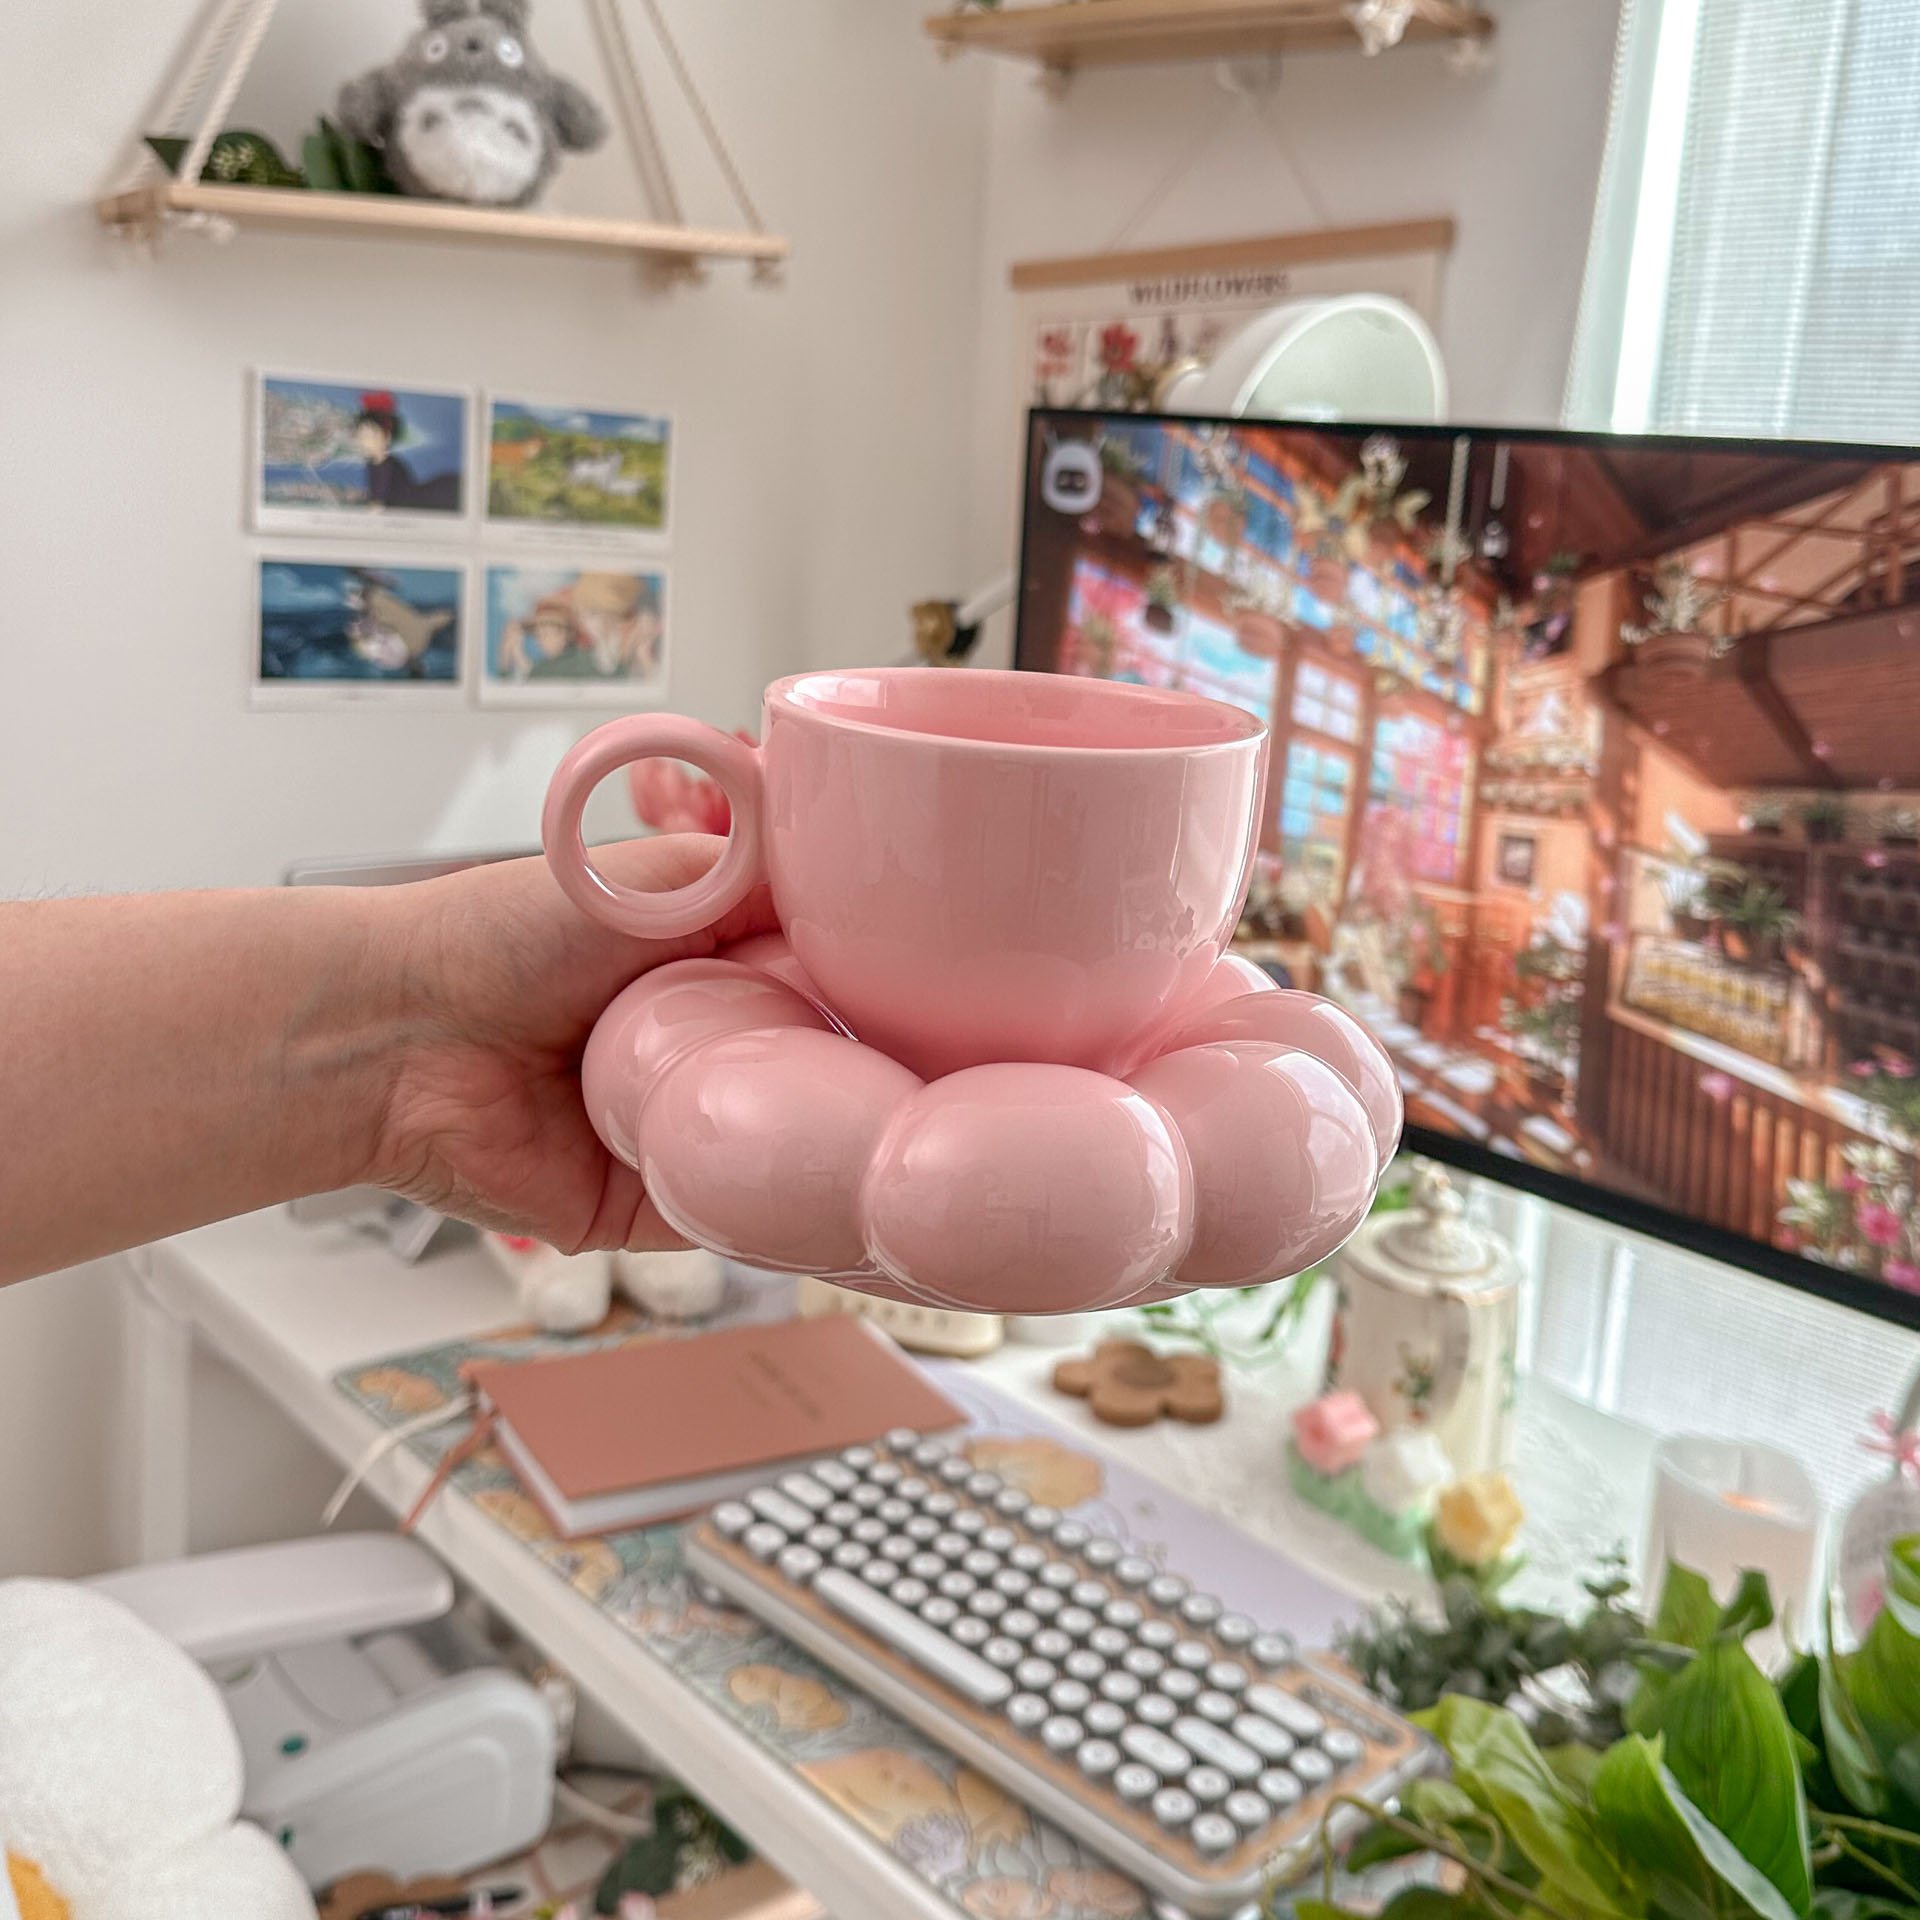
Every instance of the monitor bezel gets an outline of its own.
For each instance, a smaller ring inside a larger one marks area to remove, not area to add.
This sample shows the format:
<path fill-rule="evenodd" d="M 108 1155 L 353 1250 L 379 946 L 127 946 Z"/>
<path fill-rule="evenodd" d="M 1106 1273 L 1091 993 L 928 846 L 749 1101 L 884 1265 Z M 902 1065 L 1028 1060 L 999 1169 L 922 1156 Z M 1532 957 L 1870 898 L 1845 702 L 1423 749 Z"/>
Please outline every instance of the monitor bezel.
<path fill-rule="evenodd" d="M 1409 1125 L 1402 1148 L 1678 1249 L 1776 1282 L 1888 1323 L 1920 1331 L 1920 1297 L 1693 1218 L 1683 1213 L 1492 1151 L 1469 1139 Z M 1834 460 L 1920 462 L 1920 449 L 1893 444 L 1784 438 L 1633 434 L 1532 426 L 1338 421 L 1057 407 L 1029 408 L 1023 454 L 1013 665 L 1017 670 L 1049 671 L 1032 661 L 1039 644 L 1028 628 L 1028 545 L 1033 521 L 1030 496 L 1037 438 L 1051 422 L 1113 421 L 1192 428 L 1262 428 L 1325 434 L 1360 441 L 1375 433 L 1431 442 L 1501 439 L 1556 446 Z"/>

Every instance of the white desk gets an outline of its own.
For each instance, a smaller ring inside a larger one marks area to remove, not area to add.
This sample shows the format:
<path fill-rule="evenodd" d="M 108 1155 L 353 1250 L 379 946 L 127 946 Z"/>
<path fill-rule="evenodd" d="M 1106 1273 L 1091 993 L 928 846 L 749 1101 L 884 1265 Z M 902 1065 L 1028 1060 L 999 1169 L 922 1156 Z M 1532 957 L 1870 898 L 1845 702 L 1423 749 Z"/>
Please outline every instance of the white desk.
<path fill-rule="evenodd" d="M 331 1457 L 356 1460 L 383 1431 L 332 1386 L 334 1375 L 354 1363 L 495 1331 L 520 1317 L 506 1278 L 477 1247 L 445 1251 L 410 1269 L 343 1227 L 300 1227 L 277 1210 L 224 1223 L 149 1248 L 132 1260 L 136 1356 L 134 1416 L 141 1448 L 140 1542 L 149 1559 L 187 1550 L 189 1367 L 196 1338 L 251 1380 Z M 465 1499 L 443 1498 L 428 1511 L 419 1534 L 459 1575 L 782 1869 L 842 1920 L 956 1920 L 958 1910 L 822 1803 L 818 1797 Z M 1296 1500 L 1288 1488 L 1282 1451 L 1287 1413 L 1308 1389 L 1297 1364 L 1282 1363 L 1238 1382 L 1228 1420 L 1210 1429 L 1162 1426 L 1127 1435 L 1102 1427 L 1046 1386 L 1055 1353 L 1011 1345 L 981 1365 L 998 1386 L 1083 1429 L 1138 1468 L 1276 1545 L 1359 1597 L 1415 1588 L 1415 1577 Z M 1537 1390 L 1523 1396 L 1516 1479 L 1541 1528 L 1531 1582 L 1559 1598 L 1614 1540 L 1636 1541 L 1651 1439 Z M 386 1456 L 366 1485 L 394 1513 L 407 1511 L 424 1488 L 428 1470 L 405 1450 Z"/>

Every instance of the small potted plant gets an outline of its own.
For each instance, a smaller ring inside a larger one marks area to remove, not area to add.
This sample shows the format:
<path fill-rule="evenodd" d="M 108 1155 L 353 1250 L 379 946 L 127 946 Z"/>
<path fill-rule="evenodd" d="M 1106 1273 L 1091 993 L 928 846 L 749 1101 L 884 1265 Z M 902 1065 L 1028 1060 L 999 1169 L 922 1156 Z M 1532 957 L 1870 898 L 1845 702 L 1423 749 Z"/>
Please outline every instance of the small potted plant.
<path fill-rule="evenodd" d="M 1718 915 L 1725 936 L 1741 951 L 1733 956 L 1754 968 L 1766 968 L 1778 962 L 1784 945 L 1800 927 L 1800 916 L 1790 908 L 1783 889 L 1756 877 L 1747 877 L 1737 893 L 1726 900 Z"/>
<path fill-rule="evenodd" d="M 1101 441 L 1099 455 L 1102 472 L 1102 490 L 1092 515 L 1096 531 L 1118 537 L 1131 537 L 1138 527 L 1142 505 L 1141 481 L 1145 478 L 1142 463 L 1134 449 L 1124 440 L 1109 436 Z"/>
<path fill-rule="evenodd" d="M 1799 820 L 1808 842 L 1817 844 L 1838 842 L 1845 837 L 1849 820 L 1848 810 L 1843 800 L 1833 794 L 1817 794 L 1799 808 Z"/>
<path fill-rule="evenodd" d="M 1087 672 L 1096 677 L 1110 677 L 1117 635 L 1112 622 L 1105 614 L 1089 613 L 1082 620 L 1079 627 L 1080 653 Z"/>
<path fill-rule="evenodd" d="M 1154 631 L 1168 635 L 1175 630 L 1180 601 L 1177 575 L 1171 566 L 1156 567 L 1148 576 L 1145 585 L 1146 602 L 1142 615 L 1143 624 Z"/>
<path fill-rule="evenodd" d="M 1882 813 L 1878 825 L 1879 839 L 1887 846 L 1911 847 L 1920 844 L 1920 811 L 1910 806 L 1896 806 Z"/>
<path fill-rule="evenodd" d="M 1712 922 L 1704 904 L 1705 877 L 1697 864 L 1677 859 L 1663 868 L 1659 882 L 1661 894 L 1676 938 L 1691 942 L 1703 942 Z"/>
<path fill-rule="evenodd" d="M 1619 638 L 1633 655 L 1636 670 L 1667 679 L 1696 678 L 1704 674 L 1710 662 L 1730 650 L 1731 639 L 1707 631 L 1706 618 L 1725 598 L 1721 590 L 1705 585 L 1681 559 L 1668 559 L 1655 568 L 1651 588 L 1643 596 L 1642 605 L 1648 617 L 1644 622 L 1622 624 Z"/>
<path fill-rule="evenodd" d="M 1784 831 L 1787 818 L 1787 809 L 1784 802 L 1770 797 L 1757 798 L 1748 810 L 1745 819 L 1747 830 L 1755 834 L 1777 836 Z"/>
<path fill-rule="evenodd" d="M 1247 516 L 1247 495 L 1245 489 L 1233 484 L 1223 484 L 1207 497 L 1202 513 L 1202 522 L 1207 534 L 1230 552 L 1238 548 L 1245 531 Z"/>
<path fill-rule="evenodd" d="M 1276 614 L 1259 605 L 1250 605 L 1235 613 L 1233 621 L 1236 644 L 1242 652 L 1254 657 L 1272 660 L 1280 658 L 1284 651 L 1290 630 L 1287 623 Z"/>

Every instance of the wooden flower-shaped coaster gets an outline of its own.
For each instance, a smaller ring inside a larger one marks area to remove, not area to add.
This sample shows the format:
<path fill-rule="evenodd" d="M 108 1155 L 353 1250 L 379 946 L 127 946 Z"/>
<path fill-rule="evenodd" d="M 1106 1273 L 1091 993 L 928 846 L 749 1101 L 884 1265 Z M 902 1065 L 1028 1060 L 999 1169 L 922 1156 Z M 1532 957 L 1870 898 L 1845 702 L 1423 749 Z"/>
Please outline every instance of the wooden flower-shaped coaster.
<path fill-rule="evenodd" d="M 423 1877 L 404 1884 L 387 1874 L 376 1872 L 353 1873 L 334 1883 L 319 1907 L 319 1920 L 364 1920 L 364 1916 L 408 1903 L 447 1900 L 458 1896 L 466 1889 L 463 1881 L 442 1876 Z"/>
<path fill-rule="evenodd" d="M 1164 1416 L 1192 1424 L 1216 1423 L 1225 1412 L 1220 1366 L 1215 1360 L 1201 1356 L 1162 1357 L 1141 1342 L 1119 1339 L 1102 1342 L 1088 1358 L 1062 1360 L 1053 1371 L 1052 1384 L 1058 1392 L 1087 1400 L 1092 1414 L 1103 1423 L 1123 1427 L 1146 1427 Z"/>

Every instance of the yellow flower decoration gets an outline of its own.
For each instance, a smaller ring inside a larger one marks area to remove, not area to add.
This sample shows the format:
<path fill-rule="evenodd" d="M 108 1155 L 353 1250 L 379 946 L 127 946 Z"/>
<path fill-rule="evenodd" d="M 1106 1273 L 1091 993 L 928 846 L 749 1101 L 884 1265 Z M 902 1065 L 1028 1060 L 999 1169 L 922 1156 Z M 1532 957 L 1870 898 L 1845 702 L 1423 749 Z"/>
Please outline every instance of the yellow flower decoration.
<path fill-rule="evenodd" d="M 1496 1471 L 1463 1478 L 1440 1492 L 1436 1504 L 1433 1530 L 1442 1548 L 1469 1568 L 1486 1568 L 1503 1558 L 1513 1546 L 1525 1513 L 1507 1477 Z"/>

